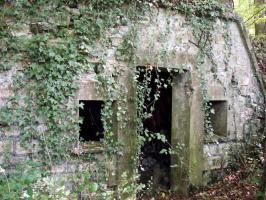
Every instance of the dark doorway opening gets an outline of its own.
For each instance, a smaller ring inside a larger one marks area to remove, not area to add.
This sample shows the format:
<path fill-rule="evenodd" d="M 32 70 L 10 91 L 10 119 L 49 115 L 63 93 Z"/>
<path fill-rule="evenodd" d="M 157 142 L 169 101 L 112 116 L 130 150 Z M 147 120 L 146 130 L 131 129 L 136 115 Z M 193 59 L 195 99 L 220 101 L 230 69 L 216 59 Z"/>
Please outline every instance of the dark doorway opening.
<path fill-rule="evenodd" d="M 81 105 L 79 109 L 79 115 L 82 119 L 82 123 L 80 123 L 80 130 L 79 134 L 80 140 L 89 141 L 99 141 L 104 138 L 104 134 L 103 136 L 104 131 L 103 124 L 101 118 L 101 110 L 105 102 L 101 101 L 89 100 L 80 100 L 79 103 Z"/>
<path fill-rule="evenodd" d="M 151 116 L 143 121 L 143 125 L 150 135 L 152 139 L 145 142 L 141 150 L 139 171 L 140 177 L 140 182 L 144 184 L 154 191 L 164 191 L 170 189 L 170 173 L 171 155 L 160 152 L 164 149 L 168 151 L 170 147 L 171 135 L 172 104 L 172 97 L 171 76 L 170 72 L 164 71 L 160 71 L 153 69 L 147 69 L 139 66 L 138 71 L 139 76 L 138 79 L 138 83 L 142 86 L 148 83 L 144 80 L 147 79 L 147 73 L 149 74 L 150 80 L 148 85 L 151 89 L 150 93 L 145 97 L 145 109 L 149 109 L 149 106 L 152 106 L 155 101 L 154 108 Z M 157 132 L 161 135 L 166 138 L 167 142 L 163 142 L 156 137 Z M 159 97 L 155 102 L 156 96 L 157 91 L 159 91 Z M 162 83 L 158 88 L 158 78 Z"/>

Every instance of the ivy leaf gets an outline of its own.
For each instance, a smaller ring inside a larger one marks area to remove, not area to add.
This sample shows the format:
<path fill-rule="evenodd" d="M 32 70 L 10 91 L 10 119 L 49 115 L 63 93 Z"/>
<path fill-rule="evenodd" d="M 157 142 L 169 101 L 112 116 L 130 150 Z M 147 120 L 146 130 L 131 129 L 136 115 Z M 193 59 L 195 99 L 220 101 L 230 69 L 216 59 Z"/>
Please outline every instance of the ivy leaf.
<path fill-rule="evenodd" d="M 167 154 L 167 150 L 166 149 L 162 149 L 160 152 L 160 154 Z"/>
<path fill-rule="evenodd" d="M 96 192 L 97 191 L 99 186 L 98 185 L 97 183 L 92 183 L 88 185 L 88 188 L 89 192 Z"/>

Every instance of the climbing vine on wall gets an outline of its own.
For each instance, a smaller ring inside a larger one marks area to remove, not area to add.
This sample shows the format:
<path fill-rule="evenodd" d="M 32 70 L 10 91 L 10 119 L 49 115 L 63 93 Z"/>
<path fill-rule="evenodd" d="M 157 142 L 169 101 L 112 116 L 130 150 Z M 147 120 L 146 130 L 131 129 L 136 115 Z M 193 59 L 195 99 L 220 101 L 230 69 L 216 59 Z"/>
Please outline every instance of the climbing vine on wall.
<path fill-rule="evenodd" d="M 213 65 L 212 70 L 215 74 L 216 68 L 212 53 L 213 32 L 213 24 L 218 17 L 226 17 L 228 9 L 214 0 L 208 1 L 140 1 L 132 2 L 124 0 L 96 0 L 80 3 L 73 1 L 23 1 L 5 2 L 1 3 L 0 32 L 1 59 L 0 64 L 0 72 L 5 73 L 9 70 L 14 70 L 13 83 L 13 94 L 8 100 L 5 107 L 0 108 L 0 120 L 3 130 L 15 126 L 19 126 L 21 142 L 24 148 L 32 150 L 34 141 L 38 141 L 37 155 L 33 153 L 29 163 L 20 165 L 27 165 L 30 169 L 23 172 L 28 175 L 19 180 L 16 175 L 24 170 L 14 172 L 14 176 L 2 176 L 0 181 L 4 184 L 0 194 L 1 199 L 36 197 L 37 193 L 60 199 L 60 196 L 70 196 L 65 187 L 56 193 L 53 189 L 55 182 L 40 178 L 49 175 L 53 165 L 72 158 L 72 150 L 79 139 L 78 133 L 80 120 L 77 116 L 78 106 L 75 102 L 75 95 L 78 88 L 77 79 L 84 73 L 96 73 L 98 92 L 104 93 L 105 105 L 102 109 L 102 119 L 105 131 L 105 145 L 109 152 L 104 159 L 108 160 L 108 156 L 121 153 L 121 145 L 113 133 L 114 114 L 121 125 L 120 129 L 125 130 L 128 121 L 126 104 L 127 100 L 127 94 L 124 90 L 120 80 L 124 73 L 118 66 L 113 66 L 113 71 L 108 71 L 106 64 L 106 55 L 97 53 L 95 49 L 98 44 L 108 48 L 111 44 L 107 31 L 131 23 L 138 23 L 153 7 L 160 7 L 184 14 L 186 18 L 186 25 L 192 27 L 196 43 L 191 44 L 197 46 L 198 50 L 196 67 L 202 77 L 204 72 L 202 68 L 206 59 L 210 59 Z M 137 73 L 134 66 L 132 71 L 136 74 L 132 81 L 137 93 L 134 99 L 137 110 L 135 122 L 139 132 L 145 131 L 142 125 L 143 119 L 152 115 L 153 107 L 143 113 L 144 100 L 150 92 L 149 84 L 150 76 L 146 75 L 147 84 L 137 85 Z M 116 58 L 131 64 L 135 62 L 134 45 L 137 39 L 133 31 L 126 35 L 116 53 Z M 98 191 L 106 191 L 107 186 L 103 184 L 107 177 L 106 173 L 96 182 L 91 182 L 91 174 L 85 174 L 84 185 L 78 182 L 82 175 L 78 173 L 73 177 L 73 183 L 76 183 L 77 188 L 88 188 L 89 195 Z M 201 77 L 201 86 L 204 103 L 203 107 L 206 117 L 205 124 L 206 132 L 212 132 L 209 115 L 210 109 L 207 94 L 206 81 Z M 125 183 L 118 191 L 122 193 L 129 193 L 138 188 L 138 183 L 134 181 L 130 184 Z M 141 145 L 148 137 L 142 136 L 138 139 L 135 161 L 137 166 Z M 26 35 L 16 35 L 16 29 L 23 29 L 23 26 L 30 26 L 30 33 Z M 94 198 L 103 194 L 105 199 L 115 194 L 106 192 L 100 193 L 89 197 Z M 6 169 L 10 166 L 12 157 L 6 156 Z M 157 77 L 157 87 L 161 87 L 166 83 Z M 163 66 L 147 66 L 147 69 L 156 70 Z M 19 182 L 22 187 L 16 188 L 13 182 Z M 35 189 L 38 185 L 42 188 L 50 188 L 49 190 Z M 13 69 L 16 62 L 20 65 L 19 69 Z M 89 155 L 87 160 L 98 160 Z M 155 99 L 159 99 L 160 93 L 155 94 Z M 25 185 L 34 185 L 29 190 Z M 157 139 L 166 140 L 161 135 Z M 113 112 L 115 103 L 117 112 Z M 154 59 L 160 61 L 160 56 Z M 5 174 L 4 169 L 0 173 Z M 77 189 L 77 193 L 82 191 Z"/>

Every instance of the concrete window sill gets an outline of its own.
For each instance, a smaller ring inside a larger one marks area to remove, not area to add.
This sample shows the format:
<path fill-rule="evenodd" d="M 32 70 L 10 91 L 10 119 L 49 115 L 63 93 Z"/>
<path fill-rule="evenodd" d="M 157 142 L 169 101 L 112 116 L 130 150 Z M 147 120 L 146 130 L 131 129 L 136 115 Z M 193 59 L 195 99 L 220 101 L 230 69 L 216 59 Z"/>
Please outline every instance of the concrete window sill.
<path fill-rule="evenodd" d="M 101 153 L 105 151 L 105 147 L 103 142 L 93 141 L 89 141 L 85 142 L 81 142 L 83 143 L 79 142 L 72 150 L 72 154 L 77 155 L 83 155 L 89 153 Z"/>

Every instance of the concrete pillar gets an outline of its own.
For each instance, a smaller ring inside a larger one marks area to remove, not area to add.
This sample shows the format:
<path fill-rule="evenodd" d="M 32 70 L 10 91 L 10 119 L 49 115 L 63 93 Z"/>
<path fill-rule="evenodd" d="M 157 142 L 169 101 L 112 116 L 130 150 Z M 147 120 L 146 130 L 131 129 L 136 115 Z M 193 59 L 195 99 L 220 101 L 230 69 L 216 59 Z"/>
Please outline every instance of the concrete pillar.
<path fill-rule="evenodd" d="M 204 113 L 202 109 L 203 102 L 202 97 L 200 85 L 200 81 L 197 73 L 195 72 L 191 74 L 192 78 L 192 85 L 191 85 L 193 92 L 192 91 L 191 102 L 191 106 L 190 111 L 191 115 L 190 120 L 190 136 L 189 153 L 190 151 L 189 160 L 189 172 L 190 170 L 189 180 L 190 184 L 194 186 L 201 186 L 203 183 L 203 177 L 202 175 L 204 166 L 203 151 L 204 126 Z"/>
<path fill-rule="evenodd" d="M 122 77 L 121 83 L 125 83 L 125 87 L 127 99 L 125 106 L 126 110 L 127 110 L 125 118 L 128 120 L 125 128 L 121 128 L 121 122 L 118 122 L 118 140 L 122 145 L 121 153 L 117 157 L 117 185 L 121 190 L 125 186 L 131 185 L 133 186 L 132 182 L 135 182 L 137 165 L 136 159 L 139 159 L 136 157 L 137 149 L 137 129 L 135 120 L 136 118 L 136 106 L 134 101 L 136 94 L 136 92 L 132 84 L 134 75 L 132 71 L 129 70 L 124 73 Z M 133 200 L 136 199 L 136 193 L 137 192 L 133 191 L 129 193 L 120 194 L 118 195 L 122 195 L 117 199 Z"/>
<path fill-rule="evenodd" d="M 171 156 L 171 190 L 175 191 L 184 196 L 188 196 L 188 190 L 190 185 L 196 186 L 200 186 L 202 183 L 203 161 L 203 139 L 204 127 L 203 123 L 204 117 L 202 110 L 202 102 L 200 86 L 197 76 L 186 71 L 184 74 L 180 74 L 174 77 L 174 83 L 172 87 L 172 131 L 171 144 L 176 153 Z"/>
<path fill-rule="evenodd" d="M 179 193 L 186 196 L 187 195 L 187 191 L 189 184 L 189 153 L 190 131 L 190 114 L 191 96 L 189 88 L 190 84 L 190 80 L 189 73 L 187 72 L 183 74 L 179 74 L 174 77 L 172 89 L 172 125 L 171 144 L 174 149 L 175 153 L 171 157 L 171 190 Z"/>

